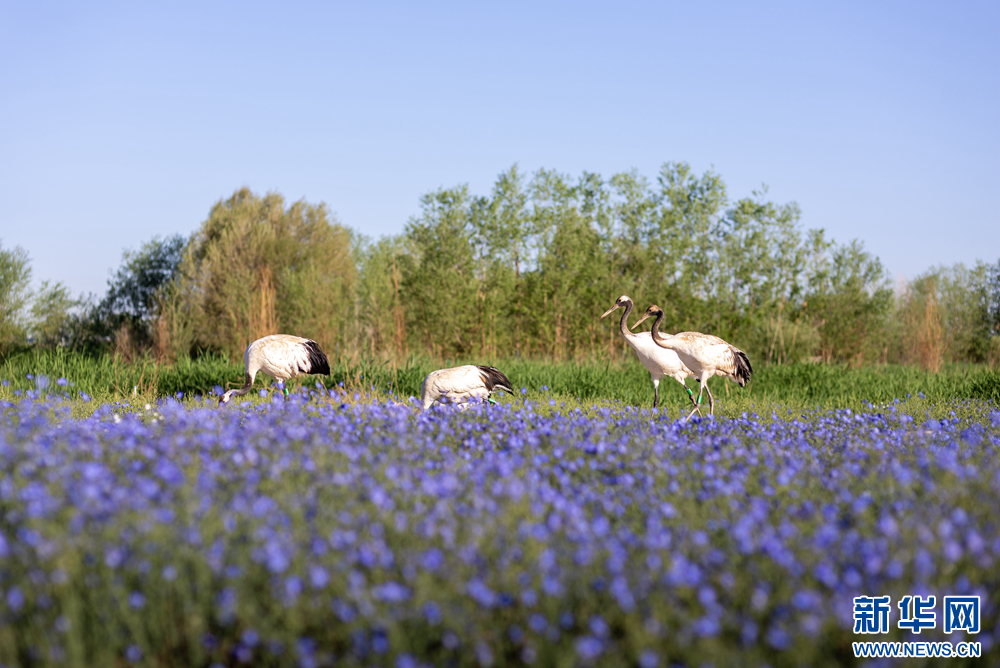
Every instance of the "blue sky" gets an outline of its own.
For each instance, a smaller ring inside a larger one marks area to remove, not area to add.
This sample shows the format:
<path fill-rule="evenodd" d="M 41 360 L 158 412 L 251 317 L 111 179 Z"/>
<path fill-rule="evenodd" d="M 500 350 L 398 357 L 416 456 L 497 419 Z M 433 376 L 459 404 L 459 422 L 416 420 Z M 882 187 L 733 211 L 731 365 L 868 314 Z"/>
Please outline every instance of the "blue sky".
<path fill-rule="evenodd" d="M 0 245 L 28 250 L 36 279 L 63 280 L 73 291 L 102 293 L 123 252 L 156 235 L 193 232 L 214 203 L 242 186 L 328 204 L 342 223 L 368 236 L 398 233 L 417 211 L 421 193 L 466 182 L 474 192 L 486 195 L 496 176 L 516 162 L 529 173 L 543 167 L 578 176 L 584 170 L 607 176 L 633 168 L 653 180 L 663 162 L 686 161 L 699 172 L 712 168 L 725 179 L 731 200 L 767 183 L 771 200 L 799 202 L 804 228 L 821 227 L 840 242 L 860 237 L 894 275 L 914 276 L 934 264 L 1000 260 L 1000 131 L 1000 3 L 468 3 L 20 3 L 0 0 Z"/>

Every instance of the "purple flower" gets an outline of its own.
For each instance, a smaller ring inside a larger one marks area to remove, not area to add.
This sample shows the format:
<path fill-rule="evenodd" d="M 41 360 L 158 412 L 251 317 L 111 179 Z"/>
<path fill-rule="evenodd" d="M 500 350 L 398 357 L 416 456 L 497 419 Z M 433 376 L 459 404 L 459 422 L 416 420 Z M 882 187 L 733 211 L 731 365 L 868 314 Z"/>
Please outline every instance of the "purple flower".
<path fill-rule="evenodd" d="M 421 560 L 422 567 L 429 571 L 434 572 L 441 568 L 444 563 L 444 556 L 440 549 L 432 548 L 424 553 Z"/>
<path fill-rule="evenodd" d="M 183 483 L 185 478 L 182 470 L 173 462 L 165 457 L 161 457 L 157 461 L 152 470 L 153 474 L 169 485 L 174 486 Z"/>
<path fill-rule="evenodd" d="M 603 651 L 603 643 L 598 639 L 591 636 L 583 636 L 574 640 L 574 646 L 577 654 L 583 661 L 592 661 L 599 657 Z"/>
<path fill-rule="evenodd" d="M 292 601 L 298 597 L 302 593 L 303 584 L 301 578 L 293 575 L 287 578 L 284 583 L 284 591 L 286 598 Z"/>
<path fill-rule="evenodd" d="M 792 638 L 784 628 L 779 625 L 775 625 L 770 628 L 766 635 L 766 642 L 772 647 L 780 651 L 787 649 L 791 642 Z"/>
<path fill-rule="evenodd" d="M 112 569 L 116 569 L 124 562 L 126 555 L 124 550 L 118 547 L 113 547 L 106 550 L 104 561 L 106 566 Z"/>
<path fill-rule="evenodd" d="M 253 648 L 259 643 L 259 634 L 252 628 L 246 628 L 241 635 L 241 642 L 248 647 Z"/>
<path fill-rule="evenodd" d="M 476 578 L 469 581 L 466 586 L 466 593 L 482 607 L 487 608 L 491 608 L 495 606 L 497 601 L 497 594 L 487 586 L 482 580 Z"/>
<path fill-rule="evenodd" d="M 410 596 L 410 590 L 406 587 L 394 581 L 390 581 L 373 588 L 373 596 L 378 600 L 390 603 L 399 603 L 408 600 Z"/>
<path fill-rule="evenodd" d="M 284 546 L 276 542 L 270 542 L 265 546 L 264 551 L 265 558 L 268 569 L 273 573 L 282 573 L 290 566 L 290 560 L 289 556 L 286 552 Z"/>
<path fill-rule="evenodd" d="M 430 601 L 425 603 L 423 607 L 424 615 L 428 623 L 432 625 L 439 625 L 442 619 L 440 607 L 435 601 Z"/>
<path fill-rule="evenodd" d="M 313 587 L 319 589 L 326 587 L 330 580 L 329 574 L 325 568 L 317 565 L 312 565 L 309 570 L 310 582 Z"/>
<path fill-rule="evenodd" d="M 589 628 L 592 634 L 598 638 L 606 638 L 609 633 L 609 627 L 606 621 L 599 615 L 594 615 L 589 621 Z"/>
<path fill-rule="evenodd" d="M 20 611 L 23 607 L 25 602 L 25 598 L 20 587 L 14 584 L 7 592 L 6 600 L 8 608 L 15 613 Z"/>

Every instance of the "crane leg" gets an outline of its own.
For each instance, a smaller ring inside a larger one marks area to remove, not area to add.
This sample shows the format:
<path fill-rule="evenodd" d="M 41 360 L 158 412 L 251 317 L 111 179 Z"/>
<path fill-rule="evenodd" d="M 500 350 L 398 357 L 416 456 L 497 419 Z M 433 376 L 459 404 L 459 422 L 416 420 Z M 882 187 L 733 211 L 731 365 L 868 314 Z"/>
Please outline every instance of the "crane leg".
<path fill-rule="evenodd" d="M 714 416 L 714 396 L 709 388 L 706 382 L 705 388 L 708 393 L 710 404 L 710 415 Z"/>
<path fill-rule="evenodd" d="M 653 408 L 657 408 L 659 403 L 658 394 L 658 388 L 659 382 L 658 378 L 653 380 L 654 388 L 654 399 Z"/>
<path fill-rule="evenodd" d="M 692 391 L 686 384 L 685 380 L 674 377 L 679 382 L 689 395 L 689 398 L 692 402 L 692 404 L 696 404 L 696 400 Z"/>
<path fill-rule="evenodd" d="M 697 400 L 695 403 L 695 407 L 687 417 L 686 420 L 690 420 L 690 419 L 696 412 L 701 416 L 700 409 L 701 403 L 704 390 L 706 389 L 706 385 L 704 381 L 700 381 L 701 388 L 698 395 Z"/>

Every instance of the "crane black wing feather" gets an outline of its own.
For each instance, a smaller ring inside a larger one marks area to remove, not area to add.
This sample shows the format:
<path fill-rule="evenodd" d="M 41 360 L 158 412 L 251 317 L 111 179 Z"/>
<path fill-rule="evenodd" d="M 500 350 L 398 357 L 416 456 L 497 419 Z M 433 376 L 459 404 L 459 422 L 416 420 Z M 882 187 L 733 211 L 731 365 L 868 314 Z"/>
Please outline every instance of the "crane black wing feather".
<path fill-rule="evenodd" d="M 313 374 L 330 375 L 330 369 L 327 356 L 324 354 L 315 341 L 309 340 L 302 344 L 307 351 L 309 368 L 303 369 L 303 373 Z"/>
<path fill-rule="evenodd" d="M 735 348 L 731 348 L 734 354 L 735 368 L 735 376 L 741 387 L 745 387 L 752 373 L 752 368 L 748 356 L 742 351 Z"/>
<path fill-rule="evenodd" d="M 488 391 L 492 392 L 495 388 L 503 390 L 511 394 L 514 393 L 509 379 L 500 371 L 493 367 L 476 365 L 480 371 L 484 382 Z"/>

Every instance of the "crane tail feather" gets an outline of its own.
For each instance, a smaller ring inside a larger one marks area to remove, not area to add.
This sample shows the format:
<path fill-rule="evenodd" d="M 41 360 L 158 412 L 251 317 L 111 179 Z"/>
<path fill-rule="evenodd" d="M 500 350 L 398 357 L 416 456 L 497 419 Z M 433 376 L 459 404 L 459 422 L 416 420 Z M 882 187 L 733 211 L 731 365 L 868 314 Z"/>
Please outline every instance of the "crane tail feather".
<path fill-rule="evenodd" d="M 496 388 L 507 392 L 513 394 L 512 386 L 509 380 L 504 374 L 494 367 L 484 366 L 477 365 L 482 377 L 488 391 L 491 392 Z"/>

